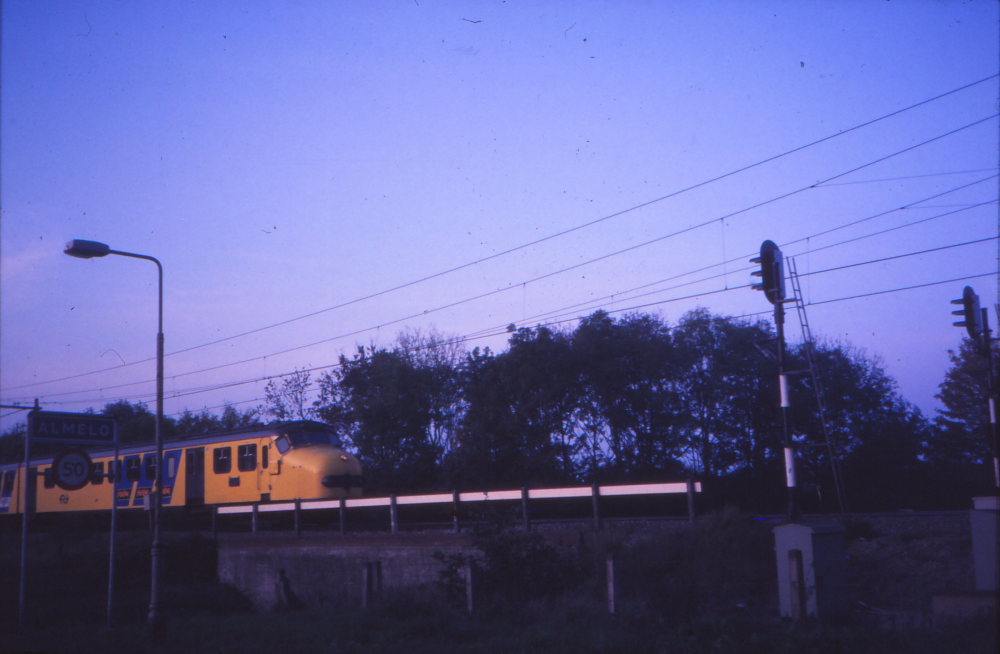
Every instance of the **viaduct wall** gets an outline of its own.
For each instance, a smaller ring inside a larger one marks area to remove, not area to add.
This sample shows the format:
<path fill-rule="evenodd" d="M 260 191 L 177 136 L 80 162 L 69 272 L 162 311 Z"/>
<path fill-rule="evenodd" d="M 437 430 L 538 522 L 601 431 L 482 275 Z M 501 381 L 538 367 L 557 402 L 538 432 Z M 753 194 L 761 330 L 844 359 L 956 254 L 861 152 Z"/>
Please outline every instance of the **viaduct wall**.
<path fill-rule="evenodd" d="M 260 538 L 238 537 L 220 538 L 218 545 L 218 573 L 220 581 L 241 590 L 259 610 L 266 611 L 298 606 L 318 607 L 328 603 L 361 600 L 365 582 L 365 563 L 380 562 L 382 589 L 397 589 L 436 582 L 441 565 L 432 555 L 436 552 L 454 553 L 470 550 L 472 536 L 461 534 L 408 534 L 393 537 L 385 535 L 355 536 L 330 535 L 299 538 L 292 536 L 277 536 Z"/>

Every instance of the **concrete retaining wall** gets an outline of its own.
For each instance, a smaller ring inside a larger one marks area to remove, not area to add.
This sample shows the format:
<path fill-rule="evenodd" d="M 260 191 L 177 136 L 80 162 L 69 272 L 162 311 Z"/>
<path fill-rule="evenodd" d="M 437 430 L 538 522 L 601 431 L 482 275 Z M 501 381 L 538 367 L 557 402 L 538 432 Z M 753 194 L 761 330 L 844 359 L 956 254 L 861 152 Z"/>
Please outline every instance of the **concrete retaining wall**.
<path fill-rule="evenodd" d="M 218 579 L 245 593 L 258 610 L 266 611 L 299 606 L 319 607 L 329 603 L 360 602 L 364 591 L 365 563 L 380 561 L 382 586 L 385 590 L 413 587 L 436 582 L 442 565 L 432 557 L 435 552 L 455 553 L 469 551 L 471 540 L 470 536 L 449 534 L 417 534 L 393 538 L 389 536 L 329 536 L 297 539 L 293 537 L 255 538 L 228 538 L 220 540 L 218 546 Z"/>

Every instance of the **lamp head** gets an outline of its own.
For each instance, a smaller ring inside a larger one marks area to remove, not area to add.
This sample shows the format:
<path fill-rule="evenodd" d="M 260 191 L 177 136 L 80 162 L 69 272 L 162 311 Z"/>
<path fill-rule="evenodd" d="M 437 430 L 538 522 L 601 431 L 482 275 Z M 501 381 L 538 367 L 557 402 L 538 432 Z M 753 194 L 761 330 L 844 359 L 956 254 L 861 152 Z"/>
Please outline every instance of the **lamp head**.
<path fill-rule="evenodd" d="M 110 247 L 103 243 L 92 241 L 75 239 L 68 242 L 63 250 L 65 254 L 79 258 L 87 259 L 106 256 L 110 253 Z"/>

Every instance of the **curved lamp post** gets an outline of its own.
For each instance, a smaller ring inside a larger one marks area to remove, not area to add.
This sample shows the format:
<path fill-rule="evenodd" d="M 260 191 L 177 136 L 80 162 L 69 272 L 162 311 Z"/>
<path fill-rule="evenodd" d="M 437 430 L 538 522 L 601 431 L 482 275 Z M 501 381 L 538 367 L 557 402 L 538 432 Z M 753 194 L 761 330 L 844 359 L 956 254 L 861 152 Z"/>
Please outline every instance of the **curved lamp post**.
<path fill-rule="evenodd" d="M 164 355 L 163 316 L 163 270 L 159 260 L 150 256 L 114 250 L 104 243 L 77 239 L 67 242 L 63 253 L 74 257 L 86 259 L 105 256 L 111 254 L 151 261 L 157 265 L 159 276 L 156 393 L 157 398 L 155 430 L 156 450 L 156 468 L 152 509 L 154 513 L 154 531 L 151 555 L 152 563 L 151 596 L 148 617 L 148 622 L 156 634 L 162 633 L 165 626 L 164 616 L 161 610 L 164 565 L 161 525 L 163 460 L 163 359 Z"/>

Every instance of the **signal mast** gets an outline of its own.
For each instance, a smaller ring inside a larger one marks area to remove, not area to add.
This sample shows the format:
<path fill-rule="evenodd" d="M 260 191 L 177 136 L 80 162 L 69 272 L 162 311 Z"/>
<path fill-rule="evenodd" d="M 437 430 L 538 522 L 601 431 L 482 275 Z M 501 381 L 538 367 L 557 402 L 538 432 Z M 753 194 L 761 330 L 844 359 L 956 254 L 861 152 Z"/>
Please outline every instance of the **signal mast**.
<path fill-rule="evenodd" d="M 752 272 L 752 276 L 761 278 L 761 282 L 751 285 L 756 290 L 763 291 L 767 299 L 774 307 L 774 320 L 776 327 L 776 358 L 778 369 L 783 436 L 785 469 L 789 520 L 796 520 L 801 517 L 797 494 L 794 445 L 791 437 L 788 418 L 789 397 L 787 377 L 784 367 L 784 319 L 785 313 L 783 304 L 786 298 L 783 254 L 774 242 L 766 240 L 761 244 L 759 256 L 751 259 L 751 263 L 760 264 L 760 269 Z"/>
<path fill-rule="evenodd" d="M 987 310 L 980 307 L 980 298 L 970 286 L 965 286 L 962 298 L 952 301 L 952 305 L 961 305 L 962 309 L 954 311 L 951 314 L 964 317 L 962 321 L 954 322 L 954 326 L 965 327 L 971 340 L 979 349 L 987 364 L 988 396 L 988 405 L 990 421 L 990 434 L 995 486 L 995 492 L 1000 493 L 1000 457 L 998 457 L 998 429 L 995 398 L 996 390 L 992 362 L 992 341 Z"/>

